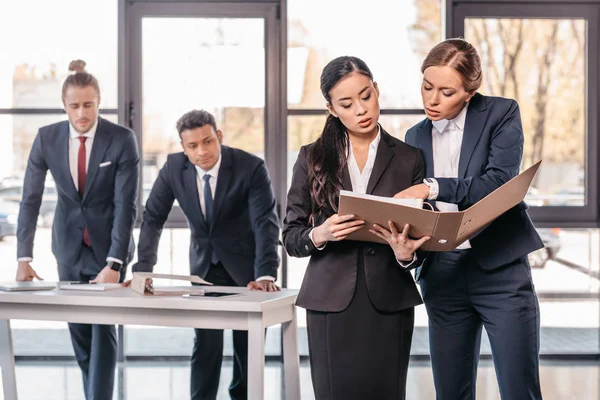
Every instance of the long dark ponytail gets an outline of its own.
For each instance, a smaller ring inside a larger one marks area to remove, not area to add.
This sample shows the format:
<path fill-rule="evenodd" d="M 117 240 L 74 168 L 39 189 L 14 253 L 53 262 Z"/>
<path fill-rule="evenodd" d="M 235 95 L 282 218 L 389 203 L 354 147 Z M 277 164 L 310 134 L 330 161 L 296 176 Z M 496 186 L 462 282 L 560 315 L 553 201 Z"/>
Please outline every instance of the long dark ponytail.
<path fill-rule="evenodd" d="M 345 127 L 338 117 L 329 114 L 320 136 L 311 147 L 307 158 L 309 187 L 312 203 L 312 214 L 313 220 L 322 215 L 329 215 L 337 212 L 337 208 L 339 192 L 342 188 L 342 174 L 346 166 L 349 147 L 348 135 Z M 359 73 L 368 77 L 373 81 L 373 76 L 366 63 L 357 57 L 343 56 L 330 61 L 325 67 L 321 75 L 321 91 L 327 102 L 331 104 L 330 92 L 337 84 L 341 80 L 352 73 Z"/>

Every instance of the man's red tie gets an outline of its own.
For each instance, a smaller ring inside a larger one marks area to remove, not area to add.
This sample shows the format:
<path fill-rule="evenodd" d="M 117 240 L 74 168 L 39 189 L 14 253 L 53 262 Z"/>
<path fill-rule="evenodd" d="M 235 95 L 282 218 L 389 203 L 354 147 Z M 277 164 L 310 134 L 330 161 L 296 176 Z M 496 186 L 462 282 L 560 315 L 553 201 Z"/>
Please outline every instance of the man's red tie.
<path fill-rule="evenodd" d="M 87 137 L 83 135 L 79 136 L 80 144 L 78 154 L 78 190 L 83 199 L 86 180 L 86 149 L 85 144 Z M 87 227 L 84 227 L 83 236 L 83 241 L 89 248 L 90 244 Z"/>

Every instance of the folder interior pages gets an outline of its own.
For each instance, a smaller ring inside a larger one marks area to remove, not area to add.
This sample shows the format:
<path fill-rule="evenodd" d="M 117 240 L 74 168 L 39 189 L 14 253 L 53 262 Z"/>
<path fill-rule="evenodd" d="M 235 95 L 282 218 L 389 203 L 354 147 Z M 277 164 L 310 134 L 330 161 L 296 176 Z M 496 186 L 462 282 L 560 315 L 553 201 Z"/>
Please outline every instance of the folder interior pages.
<path fill-rule="evenodd" d="M 350 191 L 344 190 L 340 190 L 340 196 L 350 197 L 362 199 L 370 200 L 392 204 L 397 204 L 420 209 L 423 208 L 424 201 L 423 199 L 401 198 L 403 199 L 398 198 L 379 196 L 367 194 L 358 193 Z"/>

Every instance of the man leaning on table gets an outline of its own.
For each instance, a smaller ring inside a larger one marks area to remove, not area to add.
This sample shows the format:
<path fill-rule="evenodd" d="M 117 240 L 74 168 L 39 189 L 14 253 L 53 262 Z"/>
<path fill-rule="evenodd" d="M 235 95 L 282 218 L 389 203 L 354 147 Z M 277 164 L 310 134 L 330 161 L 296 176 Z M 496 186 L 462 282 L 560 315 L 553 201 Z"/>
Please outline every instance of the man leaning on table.
<path fill-rule="evenodd" d="M 90 281 L 102 283 L 117 283 L 124 277 L 125 269 L 135 250 L 132 234 L 136 213 L 139 157 L 136 138 L 131 130 L 99 117 L 100 87 L 95 77 L 84 70 L 85 62 L 77 59 L 69 67 L 74 73 L 65 80 L 62 91 L 62 99 L 69 120 L 40 128 L 32 146 L 25 175 L 17 229 L 18 264 L 17 281 L 25 281 L 40 278 L 31 266 L 36 225 L 44 189 L 44 182 L 48 171 L 52 173 L 58 197 L 52 229 L 52 250 L 58 265 L 58 273 L 60 281 Z M 117 355 L 117 341 L 115 325 L 81 324 L 70 323 L 69 328 L 76 359 L 82 371 L 85 399 L 105 400 L 112 399 Z"/>
<path fill-rule="evenodd" d="M 157 261 L 157 248 L 162 230 L 175 199 L 185 214 L 191 232 L 190 245 L 190 273 L 219 286 L 248 286 L 253 289 L 267 291 L 280 290 L 275 284 L 279 260 L 277 249 L 279 233 L 276 205 L 269 175 L 263 160 L 241 150 L 222 145 L 223 135 L 216 125 L 214 117 L 204 110 L 193 110 L 182 116 L 176 124 L 184 151 L 169 155 L 154 184 L 145 207 L 138 248 L 138 263 L 133 266 L 133 272 L 151 272 Z M 194 347 L 191 359 L 191 399 L 215 399 L 217 395 L 223 352 L 223 330 L 196 329 Z M 233 331 L 234 359 L 233 376 L 229 391 L 232 399 L 247 399 L 247 367 L 248 331 Z"/>

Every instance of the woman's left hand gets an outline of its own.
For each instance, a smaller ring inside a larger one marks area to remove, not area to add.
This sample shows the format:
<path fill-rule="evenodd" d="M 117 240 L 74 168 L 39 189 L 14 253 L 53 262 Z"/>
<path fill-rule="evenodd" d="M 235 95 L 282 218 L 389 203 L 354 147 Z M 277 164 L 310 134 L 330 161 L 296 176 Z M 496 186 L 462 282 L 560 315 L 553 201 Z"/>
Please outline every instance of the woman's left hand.
<path fill-rule="evenodd" d="M 411 225 L 405 224 L 403 231 L 399 233 L 395 225 L 392 221 L 388 221 L 389 230 L 379 225 L 374 224 L 372 229 L 368 231 L 387 241 L 392 248 L 397 259 L 397 260 L 409 262 L 412 261 L 415 251 L 421 247 L 426 241 L 430 239 L 430 236 L 425 236 L 417 240 L 409 239 L 408 234 Z"/>

